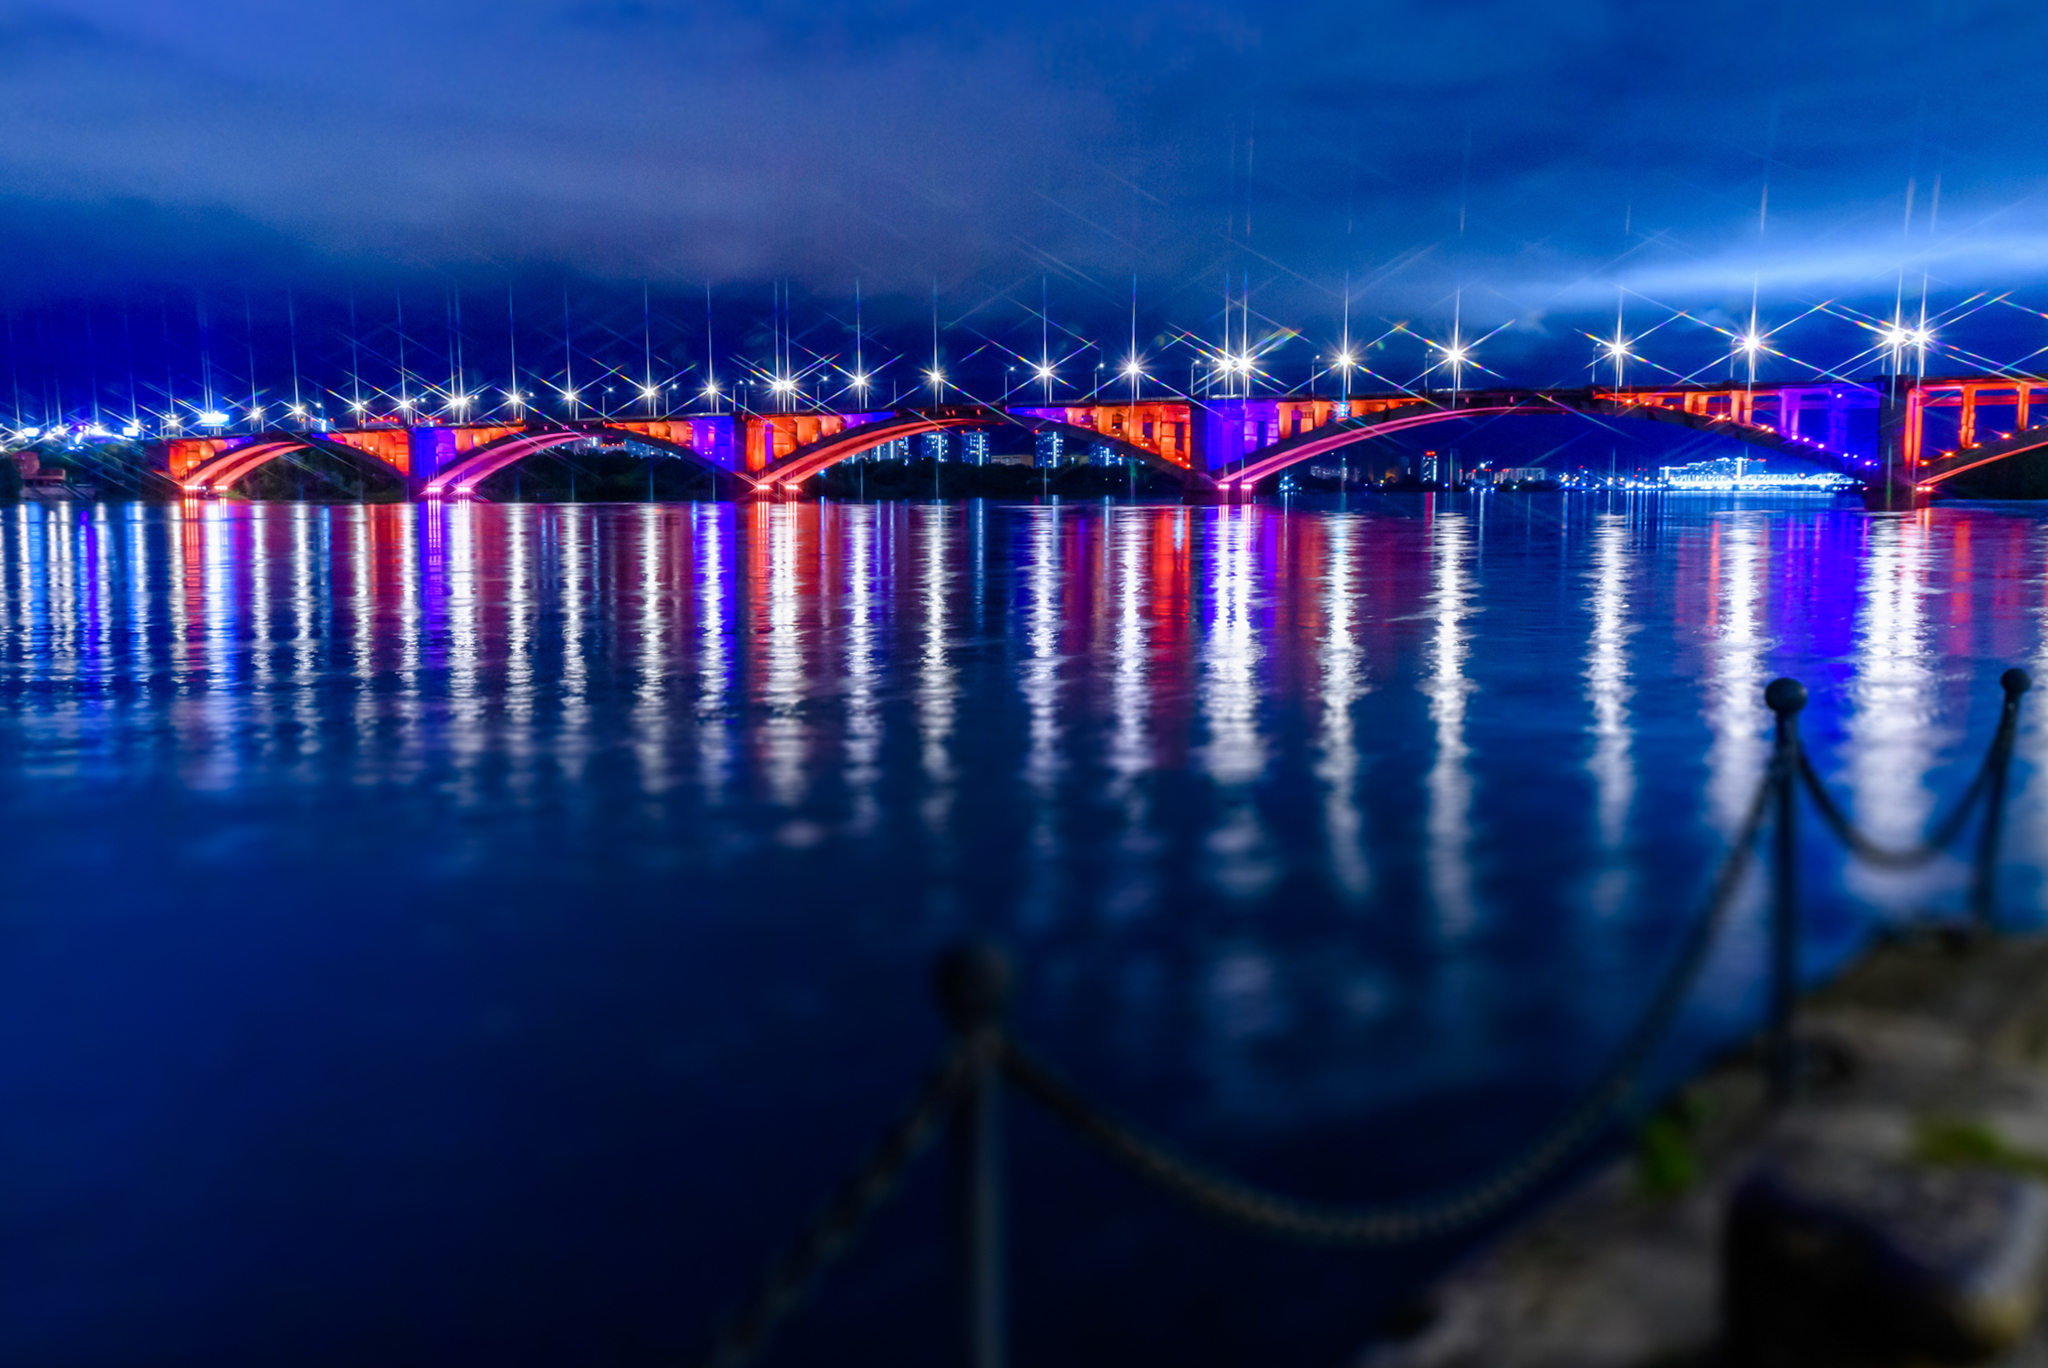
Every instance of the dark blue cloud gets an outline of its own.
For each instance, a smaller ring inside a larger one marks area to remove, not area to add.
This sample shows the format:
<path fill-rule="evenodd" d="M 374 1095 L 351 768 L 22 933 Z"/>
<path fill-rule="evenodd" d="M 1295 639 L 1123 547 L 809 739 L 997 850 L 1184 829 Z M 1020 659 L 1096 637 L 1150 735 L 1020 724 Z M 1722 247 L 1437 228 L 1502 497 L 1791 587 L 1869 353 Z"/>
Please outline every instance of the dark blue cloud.
<path fill-rule="evenodd" d="M 2048 269 L 2048 180 L 2036 142 L 2048 9 L 1998 0 L 1527 4 L 1525 0 L 1411 0 L 1363 5 L 796 3 L 718 6 L 636 0 L 299 6 L 64 0 L 0 12 L 0 189 L 7 193 L 13 303 L 229 279 L 256 288 L 376 279 L 490 280 L 552 272 L 623 284 L 785 280 L 837 296 L 857 277 L 913 314 L 937 280 L 953 314 L 1034 290 L 1042 273 L 1108 317 L 1138 274 L 1151 310 L 1199 326 L 1218 309 L 1226 272 L 1251 279 L 1257 314 L 1318 325 L 1339 311 L 1347 273 L 1364 312 L 1515 327 L 1527 346 L 1614 306 L 1626 288 L 1659 303 L 1740 313 L 1756 294 L 1782 315 L 1817 298 L 2034 285 Z"/>

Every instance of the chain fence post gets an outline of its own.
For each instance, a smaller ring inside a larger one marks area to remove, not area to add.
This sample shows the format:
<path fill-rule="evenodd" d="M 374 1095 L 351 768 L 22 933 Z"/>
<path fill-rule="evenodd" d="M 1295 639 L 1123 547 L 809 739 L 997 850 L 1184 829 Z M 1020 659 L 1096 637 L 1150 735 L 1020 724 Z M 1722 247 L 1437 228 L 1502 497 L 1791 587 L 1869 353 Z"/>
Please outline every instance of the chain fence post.
<path fill-rule="evenodd" d="M 1004 1254 L 1004 1180 L 1001 1149 L 1001 1050 L 1012 971 L 1007 956 L 994 946 L 976 944 L 956 948 L 939 957 L 934 983 L 941 1008 L 955 1033 L 974 1053 L 973 1078 L 956 1106 L 955 1123 L 957 1196 L 966 1368 L 1004 1368 L 1006 1361 L 1006 1274 Z"/>
<path fill-rule="evenodd" d="M 1973 922 L 1980 931 L 1994 930 L 1997 856 L 2002 833 L 2002 822 L 2008 770 L 2022 695 L 2031 688 L 2031 677 L 2026 670 L 2016 667 L 2006 670 L 2000 677 L 2004 700 L 1986 799 L 1986 811 L 1980 831 L 1972 882 L 1971 903 Z"/>
<path fill-rule="evenodd" d="M 1785 1106 L 1796 1095 L 1799 1069 L 1794 1031 L 1797 1004 L 1798 918 L 1796 796 L 1799 750 L 1798 715 L 1807 702 L 1807 690 L 1795 679 L 1780 677 L 1766 686 L 1765 701 L 1776 716 L 1776 740 L 1773 763 L 1776 804 L 1771 999 L 1768 1066 L 1770 1096 L 1773 1106 Z"/>

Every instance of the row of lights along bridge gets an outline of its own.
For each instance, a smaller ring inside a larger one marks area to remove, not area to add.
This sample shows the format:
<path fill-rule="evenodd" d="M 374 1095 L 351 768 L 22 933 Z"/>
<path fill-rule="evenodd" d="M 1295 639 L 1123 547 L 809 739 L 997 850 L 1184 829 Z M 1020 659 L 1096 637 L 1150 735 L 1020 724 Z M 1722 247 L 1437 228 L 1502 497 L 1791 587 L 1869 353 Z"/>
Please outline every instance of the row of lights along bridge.
<path fill-rule="evenodd" d="M 337 411 L 331 416 L 325 401 L 266 402 L 253 384 L 248 402 L 231 405 L 209 396 L 195 403 L 164 396 L 158 409 L 132 398 L 127 419 L 110 428 L 102 410 L 84 421 L 34 425 L 16 413 L 16 441 L 52 436 L 140 437 L 291 425 L 314 430 L 339 426 L 656 416 L 687 411 L 775 413 L 841 407 L 869 410 L 922 402 L 1008 403 L 1017 398 L 1085 403 L 1117 398 L 1168 397 L 1193 401 L 1305 392 L 1313 396 L 1328 384 L 1347 396 L 1362 385 L 1383 393 L 1458 393 L 1479 376 L 1493 377 L 1477 360 L 1476 349 L 1511 324 L 1467 342 L 1454 327 L 1449 340 L 1434 340 L 1399 324 L 1356 345 L 1347 333 L 1333 353 L 1314 358 L 1298 391 L 1279 373 L 1280 352 L 1302 334 L 1282 329 L 1254 343 L 1247 322 L 1238 345 L 1218 348 L 1185 334 L 1166 343 L 1190 351 L 1184 390 L 1177 373 L 1133 345 L 1114 367 L 1084 359 L 1101 344 L 1081 341 L 1057 359 L 1048 345 L 1038 358 L 1005 357 L 1001 393 L 973 393 L 955 381 L 939 362 L 936 332 L 932 362 L 920 369 L 909 393 L 894 379 L 883 403 L 881 367 L 863 365 L 859 342 L 851 367 L 838 356 L 817 354 L 801 365 L 739 365 L 743 378 L 723 385 L 713 372 L 700 382 L 653 378 L 651 335 L 642 377 L 633 379 L 614 366 L 596 383 L 556 382 L 473 391 L 458 380 L 441 387 L 401 373 L 396 391 L 364 390 L 358 373 L 346 391 L 329 390 Z M 1838 314 L 1874 335 L 1874 344 L 1837 367 L 1797 361 L 1774 344 L 1775 334 L 1752 325 L 1739 333 L 1679 312 L 1637 335 L 1588 336 L 1596 345 L 1591 378 L 1623 387 L 1630 366 L 1647 366 L 1675 385 L 1708 380 L 1717 362 L 1688 374 L 1655 365 L 1639 341 L 1672 321 L 1686 320 L 1726 336 L 1731 380 L 1740 365 L 1751 384 L 1764 357 L 1789 360 L 1822 379 L 1843 380 L 1860 364 L 1903 375 L 1910 361 L 1922 375 L 1936 339 L 1931 328 L 1844 311 Z M 1364 356 L 1404 336 L 1423 344 L 1424 364 L 1407 377 L 1389 376 L 1365 364 Z M 1090 383 L 1074 388 L 1069 377 L 1077 364 Z M 573 368 L 573 356 L 565 356 L 565 377 Z M 777 356 L 789 350 L 778 335 Z"/>

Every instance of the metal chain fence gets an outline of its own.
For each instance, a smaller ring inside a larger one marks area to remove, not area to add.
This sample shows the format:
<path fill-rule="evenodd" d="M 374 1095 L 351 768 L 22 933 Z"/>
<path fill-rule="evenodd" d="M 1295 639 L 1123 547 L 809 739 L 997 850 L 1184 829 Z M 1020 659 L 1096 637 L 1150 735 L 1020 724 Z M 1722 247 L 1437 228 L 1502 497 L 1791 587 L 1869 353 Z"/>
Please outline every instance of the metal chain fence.
<path fill-rule="evenodd" d="M 798 1242 L 774 1265 L 743 1309 L 727 1321 L 700 1364 L 705 1368 L 739 1368 L 759 1357 L 776 1325 L 798 1308 L 822 1271 L 859 1239 L 869 1219 L 895 1192 L 909 1166 L 954 1118 L 968 1145 L 961 1168 L 966 1306 L 966 1359 L 972 1368 L 1002 1368 L 1004 1349 L 1000 1248 L 1001 1197 L 994 1104 L 1005 1078 L 1126 1168 L 1207 1214 L 1269 1236 L 1328 1246 L 1383 1246 L 1441 1237 L 1503 1213 L 1587 1148 L 1631 1103 L 1648 1063 L 1682 1011 L 1736 900 L 1766 822 L 1777 815 L 1770 1066 L 1774 1098 L 1786 1102 L 1795 1090 L 1794 1004 L 1797 986 L 1796 795 L 1803 787 L 1827 827 L 1853 857 L 1884 870 L 1921 868 L 1956 842 L 1981 804 L 1985 810 L 1973 863 L 1972 911 L 1988 928 L 2006 782 L 2016 738 L 2020 698 L 2032 684 L 2025 671 L 2011 668 L 2000 679 L 2005 698 L 1998 728 L 1969 786 L 1922 843 L 1902 850 L 1884 846 L 1858 828 L 1821 782 L 1799 739 L 1796 721 L 1807 694 L 1795 680 L 1777 679 L 1765 692 L 1779 725 L 1776 749 L 1679 950 L 1643 1013 L 1609 1064 L 1562 1118 L 1489 1175 L 1445 1193 L 1408 1202 L 1365 1206 L 1320 1203 L 1265 1190 L 1182 1153 L 1093 1101 L 1011 1036 L 1004 1022 L 1010 968 L 1001 953 L 983 945 L 960 948 L 941 958 L 935 986 L 955 1038 L 930 1080 Z"/>

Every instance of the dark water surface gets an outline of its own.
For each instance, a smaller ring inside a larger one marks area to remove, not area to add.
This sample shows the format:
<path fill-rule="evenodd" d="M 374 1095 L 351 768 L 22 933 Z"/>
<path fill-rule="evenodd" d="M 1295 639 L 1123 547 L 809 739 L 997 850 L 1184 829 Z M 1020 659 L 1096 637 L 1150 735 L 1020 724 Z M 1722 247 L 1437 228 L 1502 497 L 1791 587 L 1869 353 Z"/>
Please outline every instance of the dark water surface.
<path fill-rule="evenodd" d="M 924 984 L 933 950 L 970 933 L 999 934 L 1019 954 L 1021 1028 L 1086 1086 L 1191 1148 L 1306 1196 L 1395 1197 L 1463 1177 L 1522 1144 L 1600 1067 L 1665 964 L 1767 756 L 1766 680 L 1802 676 L 1817 759 L 1870 827 L 1902 839 L 1966 779 L 1996 718 L 1998 670 L 2048 650 L 2048 517 L 2025 505 L 1878 518 L 1831 505 L 1492 496 L 1305 509 L 1120 506 L 27 506 L 0 511 L 0 810 L 10 837 L 0 925 L 0 1361 L 9 1364 L 653 1364 L 679 1361 L 805 1219 L 915 1085 L 941 1038 Z M 1367 1256 L 1281 1248 L 1184 1216 L 1017 1102 L 1011 1112 L 1019 1364 L 1342 1364 L 1401 1287 L 1458 1246 Z M 954 1352 L 943 1156 L 930 1159 L 770 1361 L 949 1363 Z M 1811 964 L 1837 963 L 1883 917 L 1959 900 L 1958 867 L 1912 881 L 1851 875 L 1813 837 Z M 1744 1028 L 1760 1000 L 1761 904 L 1752 896 L 1709 970 L 1666 1073 Z M 2007 907 L 2032 917 L 2048 832 L 2042 729 L 2029 721 L 2016 771 Z"/>

